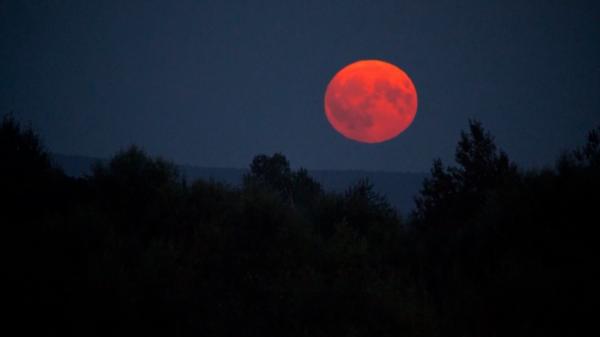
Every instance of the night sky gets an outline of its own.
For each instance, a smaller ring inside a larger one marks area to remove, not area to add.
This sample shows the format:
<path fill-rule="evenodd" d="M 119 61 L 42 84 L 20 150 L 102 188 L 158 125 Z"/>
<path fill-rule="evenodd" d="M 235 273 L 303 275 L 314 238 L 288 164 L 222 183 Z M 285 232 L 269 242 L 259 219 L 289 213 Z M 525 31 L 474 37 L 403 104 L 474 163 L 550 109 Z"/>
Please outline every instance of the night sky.
<path fill-rule="evenodd" d="M 21 122 L 31 122 L 51 152 L 106 158 L 133 143 L 177 163 L 223 167 L 247 167 L 255 154 L 283 152 L 293 165 L 316 169 L 357 169 L 398 171 L 427 171 L 436 157 L 451 161 L 460 130 L 467 127 L 469 117 L 480 120 L 510 157 L 525 167 L 549 166 L 562 151 L 583 143 L 586 132 L 600 123 L 600 1 L 229 1 L 0 1 L 0 113 L 12 112 Z M 410 75 L 417 89 L 420 104 L 413 125 L 398 137 L 382 144 L 361 144 L 342 137 L 328 124 L 323 107 L 324 91 L 330 79 L 341 67 L 360 59 L 380 59 L 396 64 Z"/>

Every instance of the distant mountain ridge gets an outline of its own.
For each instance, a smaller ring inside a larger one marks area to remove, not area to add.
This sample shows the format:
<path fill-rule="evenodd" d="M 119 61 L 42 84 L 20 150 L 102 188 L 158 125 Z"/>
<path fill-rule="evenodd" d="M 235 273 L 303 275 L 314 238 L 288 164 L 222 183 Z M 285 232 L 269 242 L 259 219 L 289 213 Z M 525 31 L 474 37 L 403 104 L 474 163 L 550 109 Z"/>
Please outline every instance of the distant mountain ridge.
<path fill-rule="evenodd" d="M 407 215 L 414 208 L 414 198 L 420 189 L 424 178 L 428 177 L 426 173 L 390 172 L 379 171 L 343 170 L 308 170 L 309 174 L 322 185 L 325 190 L 329 191 L 342 192 L 361 179 L 367 178 L 373 183 L 375 191 L 385 196 L 392 206 L 399 210 L 403 215 Z M 235 168 L 225 168 L 203 167 L 188 165 L 176 165 L 189 182 L 197 179 L 212 180 L 238 187 L 242 182 L 243 175 L 247 172 L 247 169 Z M 53 162 L 64 170 L 67 175 L 75 177 L 81 177 L 91 173 L 91 168 L 94 163 L 105 160 L 91 157 L 72 155 L 52 154 Z"/>

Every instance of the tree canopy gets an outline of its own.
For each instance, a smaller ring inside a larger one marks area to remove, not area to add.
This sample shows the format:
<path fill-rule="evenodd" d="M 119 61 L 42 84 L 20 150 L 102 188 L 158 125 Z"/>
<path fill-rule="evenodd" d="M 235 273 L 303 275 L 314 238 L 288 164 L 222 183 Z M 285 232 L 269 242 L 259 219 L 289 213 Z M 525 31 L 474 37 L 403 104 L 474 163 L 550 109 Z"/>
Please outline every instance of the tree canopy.
<path fill-rule="evenodd" d="M 592 288 L 595 243 L 591 242 L 600 190 L 600 128 L 591 131 L 584 146 L 562 154 L 554 168 L 524 171 L 516 166 L 478 121 L 471 121 L 467 131 L 461 133 L 455 153 L 455 165 L 447 166 L 436 159 L 416 201 L 413 216 L 406 218 L 397 213 L 367 179 L 358 181 L 343 193 L 326 192 L 304 169 L 293 170 L 284 154 L 256 155 L 241 186 L 231 186 L 213 181 L 185 181 L 173 163 L 151 156 L 136 145 L 117 153 L 108 162 L 98 163 L 88 177 L 68 178 L 52 161 L 35 132 L 22 127 L 9 115 L 0 124 L 0 173 L 4 248 L 8 250 L 7 279 L 15 296 L 8 305 L 27 322 L 19 331 L 38 329 L 49 335 L 92 335 L 325 336 L 557 336 L 580 335 Z"/>

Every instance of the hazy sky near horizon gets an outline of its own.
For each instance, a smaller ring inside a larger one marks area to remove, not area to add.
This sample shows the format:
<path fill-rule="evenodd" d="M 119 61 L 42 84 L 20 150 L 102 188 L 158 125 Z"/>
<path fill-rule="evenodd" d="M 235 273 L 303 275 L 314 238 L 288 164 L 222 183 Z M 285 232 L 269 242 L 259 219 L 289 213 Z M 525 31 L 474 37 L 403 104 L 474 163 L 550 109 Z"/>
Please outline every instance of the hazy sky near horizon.
<path fill-rule="evenodd" d="M 549 166 L 561 151 L 583 143 L 587 131 L 600 124 L 600 1 L 422 1 L 84 1 L 0 1 L 0 114 L 12 111 L 22 122 L 31 122 L 51 152 L 99 157 L 107 157 L 135 142 L 153 154 L 182 163 L 204 166 L 246 167 L 255 154 L 283 152 L 293 165 L 316 169 L 357 169 L 398 171 L 427 171 L 436 157 L 451 161 L 461 128 L 466 129 L 469 117 L 480 120 L 510 157 L 525 167 Z M 410 75 L 418 91 L 419 105 L 414 124 L 398 137 L 382 144 L 362 144 L 346 139 L 332 129 L 323 112 L 323 95 L 329 80 L 341 67 L 360 59 L 381 59 L 399 66 Z"/>

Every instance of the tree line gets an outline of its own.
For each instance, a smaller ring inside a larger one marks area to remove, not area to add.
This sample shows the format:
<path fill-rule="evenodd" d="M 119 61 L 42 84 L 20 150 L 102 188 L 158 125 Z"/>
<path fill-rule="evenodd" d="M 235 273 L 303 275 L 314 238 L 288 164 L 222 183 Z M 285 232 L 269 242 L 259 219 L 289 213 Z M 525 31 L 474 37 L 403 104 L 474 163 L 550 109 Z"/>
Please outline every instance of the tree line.
<path fill-rule="evenodd" d="M 493 137 L 476 121 L 471 121 L 457 143 L 454 166 L 435 160 L 418 196 L 412 214 L 400 215 L 366 179 L 348 187 L 344 193 L 327 192 L 303 169 L 293 170 L 283 154 L 259 155 L 253 159 L 240 187 L 205 180 L 187 181 L 171 163 L 134 146 L 115 154 L 107 163 L 97 163 L 89 175 L 79 178 L 68 177 L 55 165 L 35 132 L 6 115 L 0 127 L 0 184 L 4 256 L 10 311 L 23 330 L 37 330 L 49 335 L 280 336 L 576 336 L 590 314 L 594 247 L 592 232 L 598 220 L 600 181 L 600 127 L 591 131 L 584 146 L 562 154 L 553 167 L 539 170 L 523 170 L 495 145 Z"/>

